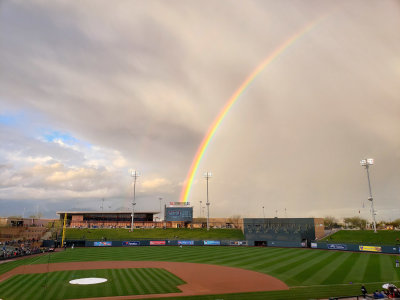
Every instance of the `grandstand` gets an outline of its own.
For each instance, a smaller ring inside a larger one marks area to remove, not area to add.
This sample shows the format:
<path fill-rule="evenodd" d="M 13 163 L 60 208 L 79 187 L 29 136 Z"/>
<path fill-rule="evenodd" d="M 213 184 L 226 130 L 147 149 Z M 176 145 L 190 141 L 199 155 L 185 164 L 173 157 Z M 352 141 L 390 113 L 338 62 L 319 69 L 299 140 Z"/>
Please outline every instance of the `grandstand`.
<path fill-rule="evenodd" d="M 148 211 L 134 212 L 134 228 L 205 228 L 207 224 L 206 218 L 192 218 L 192 208 L 180 207 L 166 207 L 166 220 L 160 220 L 158 216 L 160 212 Z M 65 214 L 67 215 L 66 226 L 72 228 L 131 228 L 131 212 L 129 211 L 110 212 L 96 211 L 59 211 L 58 213 L 60 221 L 64 219 Z M 210 218 L 209 221 L 211 228 L 238 228 L 242 229 L 242 219 L 234 220 L 227 218 Z"/>
<path fill-rule="evenodd" d="M 63 220 L 65 215 L 67 216 L 67 226 L 74 228 L 130 228 L 131 224 L 131 217 L 132 213 L 129 211 L 109 212 L 97 211 L 60 211 L 56 213 L 60 216 L 60 220 Z M 155 222 L 154 219 L 155 219 L 154 215 L 160 212 L 143 211 L 143 212 L 134 212 L 134 226 L 139 227 L 150 228 L 161 227 L 164 225 L 160 222 Z"/>
<path fill-rule="evenodd" d="M 16 240 L 40 240 L 47 231 L 48 231 L 47 224 L 55 221 L 52 219 L 40 219 L 26 218 L 11 217 L 7 218 L 0 218 L 0 242 Z"/>

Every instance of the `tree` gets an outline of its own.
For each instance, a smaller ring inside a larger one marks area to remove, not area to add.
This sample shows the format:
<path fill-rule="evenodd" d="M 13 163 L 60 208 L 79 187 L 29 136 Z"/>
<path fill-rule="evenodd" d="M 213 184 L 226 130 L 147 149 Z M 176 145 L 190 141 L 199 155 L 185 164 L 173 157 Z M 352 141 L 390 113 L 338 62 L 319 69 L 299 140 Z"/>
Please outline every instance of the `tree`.
<path fill-rule="evenodd" d="M 324 219 L 324 224 L 325 228 L 332 229 L 333 227 L 337 227 L 338 225 L 338 221 L 335 217 L 331 216 L 326 216 Z"/>
<path fill-rule="evenodd" d="M 40 211 L 39 213 L 35 214 L 29 216 L 29 218 L 34 219 L 40 219 L 44 216 L 43 215 Z"/>
<path fill-rule="evenodd" d="M 396 219 L 396 220 L 386 223 L 392 225 L 394 226 L 392 227 L 399 228 L 400 226 L 400 219 Z"/>
<path fill-rule="evenodd" d="M 344 218 L 344 223 L 351 227 L 352 228 L 360 228 L 358 229 L 364 230 L 366 229 L 367 221 L 366 219 L 361 218 L 357 216 L 353 217 Z"/>
<path fill-rule="evenodd" d="M 63 226 L 63 221 L 61 220 L 56 220 L 52 222 L 48 222 L 46 226 L 46 227 L 50 229 L 50 228 L 61 229 Z"/>
<path fill-rule="evenodd" d="M 228 223 L 231 223 L 234 227 L 235 228 L 240 228 L 241 222 L 242 219 L 240 215 L 234 215 L 229 218 L 228 219 Z"/>

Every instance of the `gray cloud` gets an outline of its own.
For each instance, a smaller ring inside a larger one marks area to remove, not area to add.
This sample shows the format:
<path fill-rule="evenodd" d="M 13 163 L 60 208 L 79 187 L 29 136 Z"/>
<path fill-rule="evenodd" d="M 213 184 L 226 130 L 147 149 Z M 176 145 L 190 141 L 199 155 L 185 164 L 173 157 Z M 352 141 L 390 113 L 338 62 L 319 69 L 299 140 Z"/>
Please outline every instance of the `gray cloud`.
<path fill-rule="evenodd" d="M 143 207 L 158 207 L 156 199 L 161 195 L 172 202 L 178 199 L 181 186 L 204 134 L 227 100 L 254 68 L 291 35 L 320 16 L 326 15 L 321 21 L 274 60 L 241 95 L 217 131 L 201 163 L 190 199 L 196 206 L 206 195 L 201 173 L 211 169 L 215 175 L 211 183 L 212 215 L 221 216 L 236 214 L 259 216 L 264 205 L 272 217 L 277 209 L 281 217 L 286 207 L 288 216 L 354 215 L 358 212 L 367 193 L 365 173 L 357 162 L 365 156 L 374 156 L 377 162 L 372 170 L 374 191 L 382 218 L 390 216 L 390 209 L 398 202 L 400 113 L 399 90 L 400 77 L 399 6 L 397 1 L 337 1 L 333 3 L 317 1 L 247 1 L 243 4 L 232 1 L 177 1 L 158 1 L 80 2 L 3 2 L 0 14 L 0 110 L 4 114 L 22 111 L 26 114 L 25 125 L 14 127 L 0 123 L 0 156 L 2 185 L 0 198 L 24 202 L 28 197 L 44 203 L 71 201 L 75 207 L 82 198 L 96 206 L 96 199 L 107 197 L 119 205 L 129 204 L 131 186 L 128 170 L 131 165 L 139 168 L 143 174 L 139 182 L 139 194 Z M 90 145 L 71 147 L 41 140 L 42 128 L 65 132 Z"/>

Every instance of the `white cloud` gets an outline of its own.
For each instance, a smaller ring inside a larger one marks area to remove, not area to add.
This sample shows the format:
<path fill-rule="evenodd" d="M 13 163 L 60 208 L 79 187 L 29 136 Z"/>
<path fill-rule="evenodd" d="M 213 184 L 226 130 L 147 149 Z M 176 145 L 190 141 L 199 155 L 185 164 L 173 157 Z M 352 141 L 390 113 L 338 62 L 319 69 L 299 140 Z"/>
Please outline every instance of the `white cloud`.
<path fill-rule="evenodd" d="M 171 190 L 171 182 L 168 180 L 164 178 L 155 178 L 153 179 L 143 180 L 140 185 L 141 189 L 143 192 L 150 191 L 155 192 L 159 191 L 163 191 L 165 192 L 169 190 Z"/>
<path fill-rule="evenodd" d="M 168 3 L 150 0 L 121 2 L 118 6 L 108 1 L 74 3 L 70 1 L 33 3 L 28 1 L 3 3 L 0 21 L 0 111 L 21 113 L 22 118 L 14 125 L 0 123 L 0 165 L 1 199 L 31 199 L 69 199 L 109 197 L 117 202 L 130 197 L 131 181 L 128 170 L 136 167 L 142 174 L 138 185 L 140 198 L 155 199 L 160 196 L 176 201 L 196 151 L 208 127 L 235 90 L 259 63 L 300 28 L 327 13 L 325 18 L 288 48 L 253 81 L 228 113 L 208 147 L 195 178 L 189 201 L 197 203 L 205 198 L 205 183 L 201 174 L 208 169 L 215 174 L 210 183 L 211 215 L 222 216 L 237 214 L 257 216 L 264 204 L 271 216 L 285 208 L 302 216 L 332 211 L 340 214 L 353 213 L 365 195 L 365 175 L 357 162 L 365 155 L 373 156 L 377 162 L 372 171 L 378 209 L 398 203 L 400 114 L 399 105 L 399 39 L 400 16 L 397 1 L 371 2 L 353 0 L 337 3 L 303 0 L 295 2 L 279 1 L 235 1 L 201 2 L 176 0 Z M 50 142 L 40 138 L 48 128 L 71 135 L 73 142 L 55 138 Z"/>

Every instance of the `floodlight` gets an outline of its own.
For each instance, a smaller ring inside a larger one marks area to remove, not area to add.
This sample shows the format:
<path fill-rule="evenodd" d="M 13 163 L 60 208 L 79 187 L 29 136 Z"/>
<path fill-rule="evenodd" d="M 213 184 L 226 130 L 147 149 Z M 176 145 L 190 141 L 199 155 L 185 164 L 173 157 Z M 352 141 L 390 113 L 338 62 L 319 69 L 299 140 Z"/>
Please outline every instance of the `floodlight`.
<path fill-rule="evenodd" d="M 133 177 L 133 187 L 134 185 L 133 192 L 132 210 L 131 219 L 131 231 L 133 231 L 134 225 L 134 208 L 136 204 L 135 197 L 135 193 L 136 187 L 135 189 L 137 179 L 140 175 L 138 171 L 134 169 L 131 169 L 131 177 Z"/>
<path fill-rule="evenodd" d="M 131 170 L 131 175 L 132 177 L 136 177 L 140 176 L 140 173 L 136 170 Z"/>
<path fill-rule="evenodd" d="M 367 166 L 372 165 L 374 164 L 374 160 L 373 158 L 370 158 L 366 159 L 362 159 L 360 162 L 360 164 L 363 166 Z"/>
<path fill-rule="evenodd" d="M 209 229 L 209 204 L 210 206 L 209 199 L 209 195 L 208 182 L 211 177 L 212 177 L 212 173 L 210 172 L 205 172 L 204 175 L 205 180 L 206 178 L 207 184 L 207 203 L 206 201 L 207 209 L 207 232 Z"/>
<path fill-rule="evenodd" d="M 373 222 L 374 232 L 377 233 L 376 226 L 376 222 L 375 215 L 376 215 L 373 203 L 373 199 L 372 195 L 370 179 L 369 174 L 369 166 L 373 165 L 374 163 L 374 159 L 372 158 L 368 158 L 366 159 L 362 159 L 360 162 L 361 166 L 364 166 L 366 170 L 367 174 L 368 184 L 369 191 L 369 195 L 368 199 L 371 203 L 371 211 Z"/>

